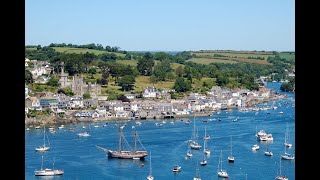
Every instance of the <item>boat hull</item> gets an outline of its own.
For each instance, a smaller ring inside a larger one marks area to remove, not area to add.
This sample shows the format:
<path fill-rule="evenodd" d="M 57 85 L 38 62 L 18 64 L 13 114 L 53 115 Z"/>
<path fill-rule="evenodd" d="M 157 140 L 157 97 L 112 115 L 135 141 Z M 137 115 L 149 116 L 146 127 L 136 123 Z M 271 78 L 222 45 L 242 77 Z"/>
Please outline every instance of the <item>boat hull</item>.
<path fill-rule="evenodd" d="M 223 171 L 220 171 L 216 174 L 220 177 L 228 178 L 228 176 L 227 172 Z"/>
<path fill-rule="evenodd" d="M 37 171 L 33 171 L 35 172 L 35 176 L 48 176 L 63 175 L 64 173 L 64 171 L 62 170 L 35 170 Z"/>
<path fill-rule="evenodd" d="M 138 151 L 134 152 L 130 151 L 124 151 L 118 152 L 120 151 L 114 151 L 108 150 L 108 157 L 114 158 L 125 159 L 144 159 L 146 155 L 147 157 L 147 152 L 145 151 Z"/>

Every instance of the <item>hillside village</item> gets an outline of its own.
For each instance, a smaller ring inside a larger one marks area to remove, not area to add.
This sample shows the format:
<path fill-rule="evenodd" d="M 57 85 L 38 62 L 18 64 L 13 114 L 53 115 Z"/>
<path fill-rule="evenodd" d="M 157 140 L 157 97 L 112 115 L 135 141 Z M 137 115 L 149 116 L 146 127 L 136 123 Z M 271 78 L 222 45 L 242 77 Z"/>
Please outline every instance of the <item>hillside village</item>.
<path fill-rule="evenodd" d="M 153 87 L 145 87 L 145 90 L 139 94 L 124 94 L 129 101 L 113 100 L 108 100 L 108 95 L 101 95 L 101 85 L 98 84 L 84 83 L 82 76 L 75 76 L 69 77 L 68 73 L 65 73 L 63 68 L 61 68 L 59 83 L 61 88 L 68 87 L 72 90 L 75 96 L 67 96 L 62 93 L 43 92 L 39 93 L 32 92 L 26 84 L 25 89 L 25 111 L 26 115 L 25 120 L 26 124 L 30 123 L 49 122 L 56 123 L 60 121 L 70 121 L 115 120 L 119 119 L 123 120 L 136 119 L 150 119 L 175 118 L 193 116 L 209 116 L 215 111 L 237 108 L 241 110 L 248 110 L 252 105 L 274 100 L 283 96 L 269 89 L 265 88 L 265 81 L 266 77 L 261 77 L 259 81 L 259 91 L 250 91 L 246 89 L 236 89 L 234 90 L 213 86 L 205 95 L 197 93 L 192 93 L 180 99 L 171 99 L 170 92 L 174 92 L 173 88 L 160 91 Z M 53 70 L 49 62 L 25 59 L 25 68 L 30 70 L 36 83 L 47 83 Z M 44 111 L 49 112 L 46 116 L 31 117 L 27 115 L 31 111 L 35 111 L 40 112 Z M 84 93 L 89 93 L 91 98 L 87 99 L 82 98 Z M 33 68 L 29 67 L 32 62 Z"/>

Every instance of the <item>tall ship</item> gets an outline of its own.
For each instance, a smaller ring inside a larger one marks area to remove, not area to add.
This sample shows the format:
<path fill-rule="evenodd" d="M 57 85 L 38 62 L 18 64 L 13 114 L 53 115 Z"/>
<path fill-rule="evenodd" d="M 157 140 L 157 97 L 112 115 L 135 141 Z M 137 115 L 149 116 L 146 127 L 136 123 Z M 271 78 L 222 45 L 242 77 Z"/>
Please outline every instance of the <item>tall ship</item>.
<path fill-rule="evenodd" d="M 144 159 L 148 154 L 147 152 L 140 141 L 137 134 L 136 128 L 134 126 L 134 148 L 132 149 L 130 145 L 129 145 L 122 132 L 122 131 L 125 126 L 120 126 L 118 125 L 119 138 L 118 147 L 119 147 L 118 150 L 112 150 L 101 147 L 96 145 L 97 148 L 107 152 L 108 157 L 114 158 L 125 159 Z M 142 148 L 142 150 L 137 150 L 137 138 Z M 123 144 L 124 142 L 127 148 L 128 149 L 124 149 L 123 147 Z"/>

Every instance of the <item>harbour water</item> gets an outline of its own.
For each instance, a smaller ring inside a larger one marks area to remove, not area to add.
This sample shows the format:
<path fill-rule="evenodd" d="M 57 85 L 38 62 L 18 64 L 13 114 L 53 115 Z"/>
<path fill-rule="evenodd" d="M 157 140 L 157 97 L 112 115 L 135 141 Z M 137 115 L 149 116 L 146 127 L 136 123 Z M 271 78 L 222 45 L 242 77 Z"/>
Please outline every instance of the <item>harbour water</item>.
<path fill-rule="evenodd" d="M 292 147 L 285 150 L 289 153 L 295 154 L 295 120 L 294 93 L 284 93 L 279 91 L 280 83 L 268 83 L 268 88 L 272 88 L 281 93 L 288 95 L 288 99 L 278 99 L 274 105 L 278 107 L 276 110 L 252 111 L 227 110 L 209 117 L 203 117 L 189 118 L 192 122 L 188 125 L 179 119 L 168 120 L 161 126 L 156 126 L 156 123 L 160 124 L 163 120 L 140 120 L 141 125 L 137 125 L 134 121 L 128 121 L 122 132 L 133 149 L 133 131 L 132 126 L 136 127 L 140 139 L 145 149 L 152 152 L 152 173 L 155 179 L 191 179 L 195 176 L 197 164 L 202 160 L 204 150 L 192 150 L 193 155 L 190 159 L 185 157 L 188 149 L 187 141 L 191 138 L 195 120 L 200 143 L 203 147 L 204 127 L 211 137 L 207 145 L 211 152 L 207 159 L 207 166 L 198 165 L 200 178 L 204 179 L 220 179 L 217 175 L 219 156 L 222 149 L 222 168 L 228 171 L 229 179 L 246 180 L 270 180 L 274 179 L 279 170 L 280 155 L 285 153 L 284 143 L 287 126 Z M 145 179 L 149 174 L 149 155 L 143 160 L 134 160 L 112 159 L 107 157 L 105 152 L 98 149 L 97 145 L 113 150 L 118 150 L 118 130 L 116 122 L 110 122 L 104 127 L 105 122 L 99 123 L 88 123 L 70 124 L 61 129 L 56 126 L 56 133 L 51 133 L 47 131 L 51 149 L 43 153 L 35 151 L 34 147 L 43 145 L 43 129 L 31 129 L 25 132 L 25 179 L 29 180 L 42 179 L 77 180 L 110 179 L 129 179 L 136 180 Z M 41 168 L 41 158 L 44 154 L 44 168 L 52 168 L 54 163 L 54 168 L 64 170 L 64 175 L 51 177 L 40 177 L 34 176 L 34 170 Z M 282 174 L 287 176 L 291 180 L 295 180 L 295 160 L 281 160 Z M 261 129 L 273 134 L 273 142 L 258 142 L 254 134 Z M 232 135 L 232 153 L 235 158 L 235 163 L 228 163 L 227 158 L 230 153 L 230 141 Z M 178 173 L 172 173 L 173 165 L 180 165 L 183 170 Z M 76 134 L 84 131 L 90 132 L 91 136 L 87 137 L 80 137 Z M 273 152 L 273 157 L 265 156 L 264 152 L 267 148 Z M 260 145 L 260 150 L 255 152 L 250 148 L 255 144 Z M 272 106 L 272 101 L 258 106 Z M 209 119 L 213 121 L 202 122 Z M 74 128 L 73 132 L 68 128 Z"/>

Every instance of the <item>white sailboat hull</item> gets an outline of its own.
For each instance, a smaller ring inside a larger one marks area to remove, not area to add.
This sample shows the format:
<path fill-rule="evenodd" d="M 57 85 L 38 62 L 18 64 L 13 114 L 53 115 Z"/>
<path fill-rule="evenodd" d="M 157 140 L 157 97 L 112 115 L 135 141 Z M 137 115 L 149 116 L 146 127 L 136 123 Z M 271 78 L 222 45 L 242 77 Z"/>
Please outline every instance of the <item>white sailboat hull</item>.
<path fill-rule="evenodd" d="M 124 151 L 118 152 L 120 151 L 114 151 L 108 150 L 108 156 L 113 158 L 126 159 L 144 159 L 145 156 L 147 156 L 147 151 L 138 151 L 134 152 L 130 151 Z"/>
<path fill-rule="evenodd" d="M 222 171 L 218 171 L 217 174 L 219 177 L 229 178 L 228 177 L 228 175 L 226 171 L 220 170 Z"/>
<path fill-rule="evenodd" d="M 42 146 L 38 147 L 36 147 L 35 150 L 38 151 L 47 151 L 51 148 L 50 147 Z"/>
<path fill-rule="evenodd" d="M 43 170 L 35 170 L 35 172 L 34 170 L 35 176 L 49 176 L 62 175 L 64 174 L 64 170 L 55 170 L 49 169 L 45 169 Z"/>

